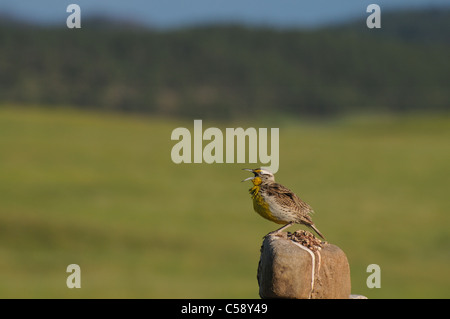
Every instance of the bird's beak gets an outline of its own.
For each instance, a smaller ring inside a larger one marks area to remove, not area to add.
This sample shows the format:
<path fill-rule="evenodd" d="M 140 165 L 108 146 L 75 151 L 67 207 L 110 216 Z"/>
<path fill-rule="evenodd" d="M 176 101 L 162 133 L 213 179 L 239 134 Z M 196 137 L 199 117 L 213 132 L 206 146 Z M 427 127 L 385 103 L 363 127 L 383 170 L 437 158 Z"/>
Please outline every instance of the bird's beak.
<path fill-rule="evenodd" d="M 249 171 L 253 173 L 254 173 L 254 170 L 252 169 L 245 168 L 241 170 Z M 251 180 L 255 177 L 253 176 L 254 177 L 249 177 L 241 181 L 242 182 L 246 181 Z"/>

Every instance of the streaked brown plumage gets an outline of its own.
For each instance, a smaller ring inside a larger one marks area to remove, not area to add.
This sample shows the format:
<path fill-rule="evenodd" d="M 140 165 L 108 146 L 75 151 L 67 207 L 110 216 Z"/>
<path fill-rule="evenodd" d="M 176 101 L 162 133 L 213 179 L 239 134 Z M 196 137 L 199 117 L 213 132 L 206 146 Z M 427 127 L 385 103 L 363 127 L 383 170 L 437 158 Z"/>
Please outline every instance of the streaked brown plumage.
<path fill-rule="evenodd" d="M 314 211 L 308 204 L 303 201 L 294 193 L 283 185 L 275 182 L 274 175 L 268 171 L 259 169 L 244 169 L 253 172 L 255 177 L 251 177 L 244 180 L 252 180 L 254 186 L 249 191 L 252 196 L 254 210 L 263 217 L 276 223 L 286 225 L 269 234 L 277 233 L 294 224 L 302 224 L 311 228 L 321 237 L 325 239 L 319 230 L 315 227 L 310 215 Z"/>

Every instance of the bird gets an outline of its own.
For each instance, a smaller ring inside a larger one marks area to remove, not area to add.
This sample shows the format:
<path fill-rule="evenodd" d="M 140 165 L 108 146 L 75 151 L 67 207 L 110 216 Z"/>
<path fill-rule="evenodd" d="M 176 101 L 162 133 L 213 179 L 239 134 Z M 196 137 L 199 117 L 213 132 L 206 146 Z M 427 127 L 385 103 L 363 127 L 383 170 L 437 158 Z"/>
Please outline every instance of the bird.
<path fill-rule="evenodd" d="M 269 220 L 278 224 L 285 224 L 280 228 L 271 232 L 264 237 L 271 235 L 277 234 L 294 224 L 302 224 L 314 230 L 321 238 L 325 240 L 325 238 L 315 225 L 312 220 L 310 215 L 315 211 L 305 202 L 300 199 L 296 194 L 286 187 L 276 182 L 273 174 L 269 171 L 261 168 L 251 169 L 244 169 L 251 172 L 255 175 L 245 179 L 241 182 L 251 180 L 254 186 L 249 189 L 253 201 L 253 208 L 259 215 Z"/>

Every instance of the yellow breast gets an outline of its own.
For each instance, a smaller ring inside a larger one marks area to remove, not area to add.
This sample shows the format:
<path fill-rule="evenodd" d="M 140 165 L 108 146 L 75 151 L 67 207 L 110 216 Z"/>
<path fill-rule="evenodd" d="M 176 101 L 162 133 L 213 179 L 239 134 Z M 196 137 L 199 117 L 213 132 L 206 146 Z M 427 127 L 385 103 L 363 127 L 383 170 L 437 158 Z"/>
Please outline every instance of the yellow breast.
<path fill-rule="evenodd" d="M 274 217 L 271 211 L 269 206 L 264 200 L 259 191 L 261 187 L 257 186 L 253 186 L 249 191 L 252 196 L 253 202 L 253 207 L 256 212 L 261 216 L 267 219 L 276 223 L 280 223 L 283 224 L 286 222 L 283 222 Z"/>

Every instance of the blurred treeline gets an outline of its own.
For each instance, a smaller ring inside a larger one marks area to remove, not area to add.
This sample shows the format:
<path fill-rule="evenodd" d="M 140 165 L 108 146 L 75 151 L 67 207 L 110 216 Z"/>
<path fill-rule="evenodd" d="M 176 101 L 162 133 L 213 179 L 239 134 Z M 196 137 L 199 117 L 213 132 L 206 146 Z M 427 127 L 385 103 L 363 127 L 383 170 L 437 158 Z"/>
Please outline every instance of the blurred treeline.
<path fill-rule="evenodd" d="M 82 20 L 82 29 L 69 29 L 64 26 L 38 26 L 3 20 L 0 26 L 0 102 L 62 106 L 138 112 L 176 116 L 199 116 L 203 118 L 232 118 L 279 113 L 289 115 L 330 116 L 354 112 L 377 111 L 389 112 L 432 111 L 450 110 L 450 11 L 422 11 L 382 14 L 382 29 L 367 29 L 365 20 L 317 29 L 291 30 L 260 27 L 229 26 L 202 26 L 171 30 L 154 30 L 134 25 L 100 19 Z"/>

